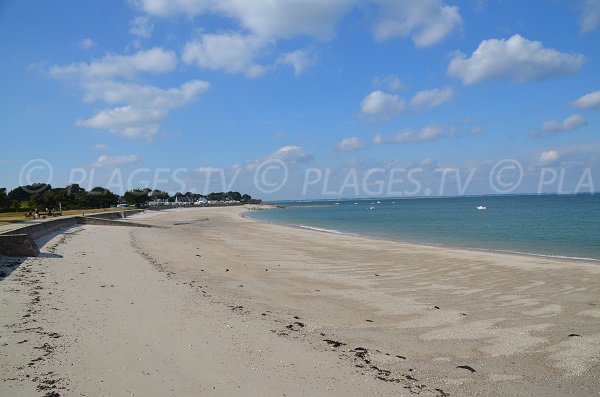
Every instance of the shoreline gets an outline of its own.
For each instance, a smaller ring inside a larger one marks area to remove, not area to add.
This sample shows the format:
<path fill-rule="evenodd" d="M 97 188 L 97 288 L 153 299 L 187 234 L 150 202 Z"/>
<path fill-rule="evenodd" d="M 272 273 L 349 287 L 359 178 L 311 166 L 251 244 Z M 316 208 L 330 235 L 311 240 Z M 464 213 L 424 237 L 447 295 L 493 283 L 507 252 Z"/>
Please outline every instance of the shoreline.
<path fill-rule="evenodd" d="M 544 258 L 562 261 L 574 261 L 580 263 L 588 263 L 592 264 L 596 262 L 600 265 L 600 259 L 584 257 L 535 253 L 508 250 L 489 248 L 481 248 L 465 246 L 453 245 L 442 243 L 414 242 L 414 241 L 375 236 L 350 232 L 338 231 L 340 230 L 322 228 L 305 225 L 286 223 L 281 223 L 265 220 L 255 218 L 249 215 L 250 213 L 263 210 L 264 209 L 250 209 L 240 214 L 241 218 L 249 219 L 258 222 L 279 226 L 289 227 L 317 232 L 335 234 L 383 241 L 394 242 L 402 244 L 420 246 L 446 248 L 446 249 L 493 253 L 520 256 Z M 275 209 L 276 207 L 267 209 Z"/>
<path fill-rule="evenodd" d="M 28 396 L 55 390 L 61 395 L 195 395 L 213 393 L 224 395 L 395 395 L 412 391 L 424 396 L 463 396 L 588 395 L 599 388 L 600 350 L 600 267 L 587 263 L 409 244 L 313 231 L 262 222 L 242 215 L 249 207 L 179 209 L 135 215 L 131 220 L 161 227 L 108 229 L 97 225 L 84 225 L 40 239 L 41 257 L 17 260 L 7 277 L 0 281 L 0 298 L 7 311 L 0 321 L 1 395 Z"/>

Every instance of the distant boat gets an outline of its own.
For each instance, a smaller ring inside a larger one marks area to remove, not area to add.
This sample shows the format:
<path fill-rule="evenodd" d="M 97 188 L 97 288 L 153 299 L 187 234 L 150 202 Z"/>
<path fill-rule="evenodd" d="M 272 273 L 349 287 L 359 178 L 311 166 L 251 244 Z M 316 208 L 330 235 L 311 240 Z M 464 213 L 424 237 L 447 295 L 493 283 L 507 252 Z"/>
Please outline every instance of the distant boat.
<path fill-rule="evenodd" d="M 487 207 L 482 205 L 480 205 L 476 207 L 476 209 L 481 211 L 482 210 L 487 210 Z"/>
<path fill-rule="evenodd" d="M 375 208 L 374 206 L 371 206 L 367 209 L 372 210 L 376 209 Z"/>
<path fill-rule="evenodd" d="M 377 201 L 377 204 L 381 204 L 381 202 L 379 201 Z"/>
<path fill-rule="evenodd" d="M 336 202 L 335 205 L 340 205 L 340 203 L 338 202 Z"/>
<path fill-rule="evenodd" d="M 358 203 L 359 202 L 355 202 L 354 205 L 357 205 Z"/>

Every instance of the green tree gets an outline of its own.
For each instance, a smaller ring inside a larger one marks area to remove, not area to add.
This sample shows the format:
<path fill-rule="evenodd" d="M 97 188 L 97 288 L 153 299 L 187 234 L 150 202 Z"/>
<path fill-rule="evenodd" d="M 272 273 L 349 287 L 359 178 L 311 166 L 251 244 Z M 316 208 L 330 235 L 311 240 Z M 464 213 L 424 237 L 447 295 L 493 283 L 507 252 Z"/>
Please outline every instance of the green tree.
<path fill-rule="evenodd" d="M 25 202 L 29 201 L 31 197 L 35 194 L 42 194 L 47 191 L 51 189 L 51 185 L 43 183 L 35 183 L 33 184 L 20 186 L 10 191 L 7 196 L 9 200 L 16 200 L 20 202 Z"/>
<path fill-rule="evenodd" d="M 0 188 L 0 211 L 5 211 L 9 205 L 9 201 L 7 197 L 6 190 L 6 188 Z"/>
<path fill-rule="evenodd" d="M 149 194 L 151 190 L 146 188 L 147 189 L 135 189 L 126 192 L 123 196 L 125 202 L 131 205 L 138 205 L 147 203 L 150 199 Z"/>
<path fill-rule="evenodd" d="M 90 201 L 91 207 L 96 208 L 107 208 L 118 203 L 119 197 L 106 188 L 100 187 L 94 187 L 91 191 L 87 193 Z"/>
<path fill-rule="evenodd" d="M 151 195 L 154 200 L 160 199 L 163 200 L 168 200 L 170 197 L 168 193 L 157 189 L 153 190 Z"/>

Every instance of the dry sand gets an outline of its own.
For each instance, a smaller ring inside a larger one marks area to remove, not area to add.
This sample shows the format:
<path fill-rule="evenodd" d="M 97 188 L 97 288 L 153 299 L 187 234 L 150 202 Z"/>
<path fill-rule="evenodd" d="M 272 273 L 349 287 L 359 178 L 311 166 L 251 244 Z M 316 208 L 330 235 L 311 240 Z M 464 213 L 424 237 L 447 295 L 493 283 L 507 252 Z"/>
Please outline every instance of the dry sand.
<path fill-rule="evenodd" d="M 244 207 L 169 210 L 138 215 L 133 220 L 158 226 L 149 228 L 82 226 L 41 240 L 43 254 L 36 259 L 1 258 L 6 279 L 0 280 L 0 396 L 95 396 L 304 395 L 327 396 L 339 395 L 504 396 L 583 396 L 600 394 L 600 264 L 415 245 L 327 233 L 261 223 L 240 216 Z"/>

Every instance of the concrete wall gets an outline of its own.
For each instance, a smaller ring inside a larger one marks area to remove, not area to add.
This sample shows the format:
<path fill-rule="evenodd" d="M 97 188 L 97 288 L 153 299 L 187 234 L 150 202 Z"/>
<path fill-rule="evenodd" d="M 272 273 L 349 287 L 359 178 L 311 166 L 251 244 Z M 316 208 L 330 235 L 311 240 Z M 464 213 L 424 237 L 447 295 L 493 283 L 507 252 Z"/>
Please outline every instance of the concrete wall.
<path fill-rule="evenodd" d="M 79 224 L 125 225 L 134 226 L 148 226 L 144 225 L 116 222 L 115 220 L 124 218 L 145 211 L 143 210 L 131 210 L 127 211 L 99 213 L 90 214 L 84 217 L 78 216 L 63 217 L 49 220 L 35 224 L 26 226 L 0 234 L 0 255 L 15 256 L 38 256 L 39 250 L 34 240 L 61 229 L 69 228 Z M 33 255 L 29 254 L 36 253 Z"/>
<path fill-rule="evenodd" d="M 39 256 L 39 250 L 34 240 L 27 234 L 13 234 L 11 235 L 0 235 L 0 254 L 8 256 Z"/>

